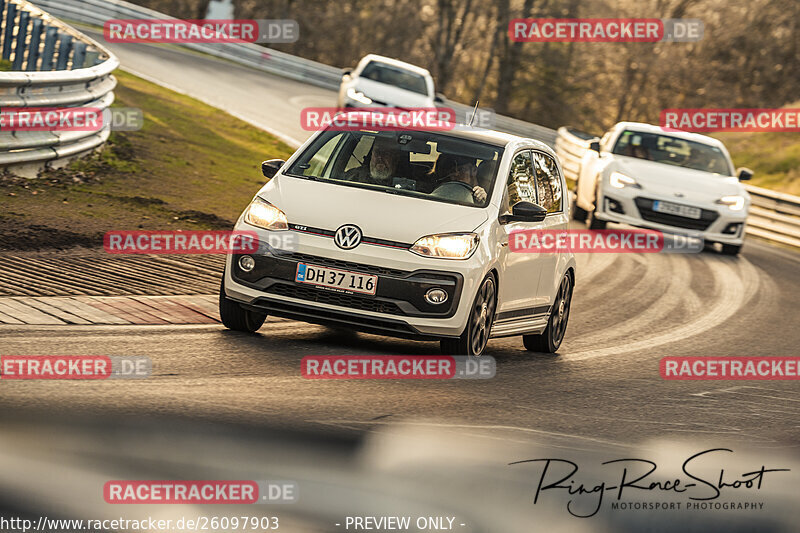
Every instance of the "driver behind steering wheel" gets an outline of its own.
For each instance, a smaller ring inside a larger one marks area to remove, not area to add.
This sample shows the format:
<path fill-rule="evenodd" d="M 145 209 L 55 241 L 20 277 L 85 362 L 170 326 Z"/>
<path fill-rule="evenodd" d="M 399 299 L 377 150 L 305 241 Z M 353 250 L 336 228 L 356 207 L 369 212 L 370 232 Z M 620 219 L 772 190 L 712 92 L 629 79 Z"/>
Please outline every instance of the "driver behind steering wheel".
<path fill-rule="evenodd" d="M 433 172 L 437 178 L 437 186 L 450 182 L 461 182 L 467 184 L 472 190 L 473 201 L 477 204 L 483 204 L 487 198 L 487 194 L 484 188 L 479 185 L 477 178 L 478 169 L 474 159 L 464 156 L 442 153 L 438 158 Z"/>

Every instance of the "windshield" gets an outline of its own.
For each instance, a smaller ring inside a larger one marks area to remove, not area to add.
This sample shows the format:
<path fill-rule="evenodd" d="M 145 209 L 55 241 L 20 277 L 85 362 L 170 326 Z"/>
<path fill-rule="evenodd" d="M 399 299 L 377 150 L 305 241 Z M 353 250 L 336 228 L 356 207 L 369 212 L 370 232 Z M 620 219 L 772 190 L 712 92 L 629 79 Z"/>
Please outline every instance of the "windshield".
<path fill-rule="evenodd" d="M 343 185 L 363 187 L 379 191 L 468 206 L 485 207 L 489 203 L 498 164 L 503 152 L 503 148 L 465 139 L 428 132 L 325 131 L 303 152 L 287 171 L 288 175 L 324 180 Z"/>
<path fill-rule="evenodd" d="M 613 150 L 614 154 L 638 158 L 728 176 L 733 175 L 732 168 L 725 154 L 718 147 L 665 135 L 645 132 L 624 131 L 619 138 Z"/>
<path fill-rule="evenodd" d="M 363 70 L 360 77 L 389 85 L 420 94 L 428 95 L 428 88 L 425 78 L 421 75 L 399 68 L 372 61 Z"/>

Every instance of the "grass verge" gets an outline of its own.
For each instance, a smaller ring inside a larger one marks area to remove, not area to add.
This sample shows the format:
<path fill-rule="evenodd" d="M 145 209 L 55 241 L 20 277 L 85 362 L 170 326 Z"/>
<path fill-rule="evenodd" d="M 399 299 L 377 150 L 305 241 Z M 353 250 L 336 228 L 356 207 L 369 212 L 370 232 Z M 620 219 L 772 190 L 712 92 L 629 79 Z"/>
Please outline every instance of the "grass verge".
<path fill-rule="evenodd" d="M 11 250 L 102 246 L 102 234 L 110 230 L 229 229 L 264 179 L 260 171 L 260 161 L 271 158 L 287 159 L 293 150 L 273 136 L 217 109 L 124 72 L 119 72 L 115 106 L 140 108 L 144 114 L 144 128 L 133 132 L 114 132 L 102 150 L 88 158 L 72 162 L 66 168 L 44 171 L 38 179 L 26 179 L 7 174 L 0 176 L 0 250 Z"/>
<path fill-rule="evenodd" d="M 761 133 L 727 133 L 714 135 L 725 144 L 729 151 L 736 167 L 747 167 L 754 171 L 754 177 L 749 183 L 758 186 L 795 195 L 800 195 L 800 134 L 793 132 L 765 132 Z"/>

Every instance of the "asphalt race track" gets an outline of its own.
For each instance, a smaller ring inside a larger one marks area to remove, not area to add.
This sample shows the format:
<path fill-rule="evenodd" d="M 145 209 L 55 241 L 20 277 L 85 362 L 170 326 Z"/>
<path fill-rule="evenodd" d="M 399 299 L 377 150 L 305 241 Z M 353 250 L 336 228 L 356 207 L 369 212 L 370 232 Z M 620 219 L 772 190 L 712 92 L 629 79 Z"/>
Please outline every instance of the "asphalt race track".
<path fill-rule="evenodd" d="M 800 401 L 794 381 L 666 382 L 659 375 L 659 360 L 665 356 L 776 356 L 796 354 L 800 339 L 796 306 L 800 295 L 800 254 L 750 239 L 737 259 L 711 251 L 690 255 L 644 254 L 604 254 L 579 256 L 579 272 L 566 339 L 557 357 L 525 353 L 520 338 L 491 340 L 486 352 L 498 360 L 495 379 L 442 381 L 306 380 L 300 376 L 300 360 L 305 355 L 348 354 L 437 354 L 439 345 L 344 332 L 288 321 L 269 323 L 256 335 L 233 333 L 217 325 L 155 326 L 0 326 L 0 352 L 5 354 L 140 355 L 151 357 L 155 369 L 150 379 L 97 382 L 4 381 L 0 393 L 3 409 L 18 407 L 51 412 L 69 406 L 70 411 L 127 415 L 168 415 L 358 435 L 394 422 L 491 430 L 512 438 L 583 449 L 631 444 L 648 438 L 703 439 L 719 444 L 747 443 L 761 449 L 795 447 L 800 440 Z M 179 90 L 281 135 L 296 144 L 308 136 L 299 126 L 299 111 L 306 106 L 336 105 L 334 93 L 172 47 L 109 44 L 126 69 Z"/>

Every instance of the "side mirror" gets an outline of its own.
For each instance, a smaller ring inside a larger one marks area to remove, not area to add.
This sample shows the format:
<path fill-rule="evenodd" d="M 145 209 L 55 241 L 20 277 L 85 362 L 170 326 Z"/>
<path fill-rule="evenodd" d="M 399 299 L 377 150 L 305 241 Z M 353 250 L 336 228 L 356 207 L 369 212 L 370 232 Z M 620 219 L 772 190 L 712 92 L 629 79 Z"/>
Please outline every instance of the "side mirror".
<path fill-rule="evenodd" d="M 444 94 L 442 93 L 435 93 L 434 100 L 435 103 L 445 103 L 446 98 Z"/>
<path fill-rule="evenodd" d="M 262 174 L 267 178 L 273 178 L 282 167 L 285 161 L 280 159 L 270 159 L 272 160 L 263 161 L 261 165 Z"/>
<path fill-rule="evenodd" d="M 599 155 L 600 151 L 600 148 L 599 141 L 591 141 L 589 145 L 589 149 L 594 151 L 598 153 Z"/>
<path fill-rule="evenodd" d="M 513 205 L 511 214 L 502 215 L 500 222 L 505 223 L 516 221 L 525 222 L 538 222 L 544 220 L 547 214 L 547 210 L 541 206 L 527 201 L 520 201 Z"/>
<path fill-rule="evenodd" d="M 753 175 L 753 171 L 749 169 L 744 167 L 739 167 L 741 168 L 737 169 L 738 179 L 741 181 L 746 181 L 751 179 Z"/>
<path fill-rule="evenodd" d="M 353 69 L 351 68 L 345 68 L 341 71 L 343 77 L 351 74 Z"/>

